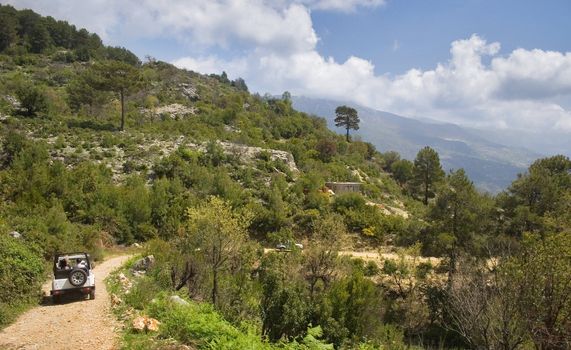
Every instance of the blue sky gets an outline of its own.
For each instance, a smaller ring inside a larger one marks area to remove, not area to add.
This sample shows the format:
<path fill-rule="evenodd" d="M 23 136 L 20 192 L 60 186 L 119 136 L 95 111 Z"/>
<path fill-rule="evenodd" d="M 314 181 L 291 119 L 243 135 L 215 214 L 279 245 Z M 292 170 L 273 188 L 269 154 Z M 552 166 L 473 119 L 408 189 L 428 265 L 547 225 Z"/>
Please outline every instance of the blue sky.
<path fill-rule="evenodd" d="M 323 56 L 333 56 L 340 62 L 352 54 L 374 61 L 377 73 L 401 74 L 412 68 L 430 69 L 440 62 L 445 62 L 449 57 L 450 43 L 460 38 L 467 38 L 476 33 L 489 40 L 501 42 L 503 52 L 510 52 L 517 48 L 553 50 L 566 52 L 571 50 L 571 1 L 539 0 L 495 0 L 491 1 L 477 0 L 406 0 L 402 1 L 389 1 L 386 5 L 373 9 L 362 9 L 349 14 L 345 13 L 322 11 L 313 11 L 312 17 L 317 34 L 322 39 L 316 48 Z M 395 41 L 399 49 L 394 50 Z"/>
<path fill-rule="evenodd" d="M 539 133 L 543 135 L 571 135 L 571 7 L 571 1 L 539 0 L 219 0 L 81 0 L 5 0 L 18 8 L 31 8 L 42 14 L 64 19 L 99 34 L 107 44 L 125 46 L 143 58 L 147 54 L 184 68 L 204 73 L 220 73 L 223 69 L 232 78 L 243 77 L 253 92 L 280 94 L 286 90 L 295 95 L 345 100 L 406 116 L 428 118 L 479 128 Z"/>

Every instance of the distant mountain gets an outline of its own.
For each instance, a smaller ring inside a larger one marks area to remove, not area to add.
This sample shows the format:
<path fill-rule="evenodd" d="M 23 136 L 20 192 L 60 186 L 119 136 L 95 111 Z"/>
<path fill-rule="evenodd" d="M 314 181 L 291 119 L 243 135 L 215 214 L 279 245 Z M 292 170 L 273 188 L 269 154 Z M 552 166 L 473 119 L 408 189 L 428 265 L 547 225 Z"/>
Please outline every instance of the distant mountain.
<path fill-rule="evenodd" d="M 293 107 L 298 110 L 325 118 L 330 128 L 342 133 L 344 130 L 334 126 L 334 111 L 337 106 L 345 104 L 357 109 L 361 120 L 360 129 L 352 135 L 358 135 L 365 141 L 371 142 L 382 152 L 393 150 L 399 152 L 403 158 L 413 160 L 420 149 L 427 145 L 437 150 L 445 170 L 464 168 L 470 177 L 481 190 L 496 193 L 506 188 L 516 177 L 518 173 L 524 172 L 532 161 L 542 156 L 524 148 L 508 146 L 493 142 L 481 136 L 478 132 L 452 124 L 412 119 L 385 112 L 375 110 L 351 103 L 303 97 L 292 97 Z"/>

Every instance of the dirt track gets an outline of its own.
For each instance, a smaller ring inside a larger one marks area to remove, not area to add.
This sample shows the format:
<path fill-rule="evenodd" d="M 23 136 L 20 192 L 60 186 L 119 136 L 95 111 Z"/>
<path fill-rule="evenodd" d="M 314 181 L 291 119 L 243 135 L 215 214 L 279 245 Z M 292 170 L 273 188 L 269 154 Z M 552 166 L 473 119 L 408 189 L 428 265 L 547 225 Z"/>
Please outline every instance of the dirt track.
<path fill-rule="evenodd" d="M 356 258 L 360 258 L 366 261 L 374 261 L 378 263 L 382 263 L 382 261 L 388 259 L 395 260 L 399 258 L 399 255 L 395 253 L 381 253 L 377 251 L 356 251 L 342 250 L 337 253 L 341 256 L 350 256 Z M 423 257 L 418 257 L 417 260 L 419 262 L 429 262 L 437 266 L 440 262 L 440 258 Z M 264 253 L 266 254 L 270 252 L 278 252 L 279 250 L 272 248 L 264 248 Z"/>
<path fill-rule="evenodd" d="M 96 300 L 88 300 L 71 296 L 64 298 L 62 304 L 54 305 L 49 297 L 47 302 L 43 305 L 34 308 L 19 317 L 15 323 L 0 332 L 0 349 L 34 350 L 39 349 L 73 349 L 108 350 L 116 348 L 116 335 L 115 330 L 118 325 L 110 311 L 110 302 L 104 281 L 108 274 L 125 262 L 128 256 L 118 256 L 105 261 L 95 267 L 96 285 Z M 42 287 L 48 296 L 51 286 L 51 280 Z"/>

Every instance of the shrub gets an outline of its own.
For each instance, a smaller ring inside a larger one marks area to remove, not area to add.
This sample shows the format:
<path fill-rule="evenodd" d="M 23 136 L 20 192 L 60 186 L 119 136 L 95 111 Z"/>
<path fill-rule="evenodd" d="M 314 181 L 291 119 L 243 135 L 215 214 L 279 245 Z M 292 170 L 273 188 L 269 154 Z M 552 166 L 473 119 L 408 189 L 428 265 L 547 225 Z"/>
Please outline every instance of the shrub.
<path fill-rule="evenodd" d="M 337 196 L 333 204 L 334 209 L 339 212 L 342 213 L 348 210 L 361 210 L 365 208 L 366 204 L 365 200 L 361 194 L 355 193 L 348 193 L 342 194 Z"/>
<path fill-rule="evenodd" d="M 0 234 L 0 286 L 2 286 L 2 293 L 0 293 L 0 326 L 4 325 L 11 321 L 15 316 L 16 311 L 21 307 L 20 303 L 34 301 L 39 295 L 41 283 L 43 282 L 44 265 L 40 254 L 28 243 L 5 234 Z"/>
<path fill-rule="evenodd" d="M 26 84 L 17 89 L 16 94 L 21 103 L 21 107 L 25 109 L 25 114 L 28 116 L 37 116 L 38 114 L 47 112 L 48 108 L 48 101 L 46 96 L 44 92 L 39 88 L 31 84 Z"/>

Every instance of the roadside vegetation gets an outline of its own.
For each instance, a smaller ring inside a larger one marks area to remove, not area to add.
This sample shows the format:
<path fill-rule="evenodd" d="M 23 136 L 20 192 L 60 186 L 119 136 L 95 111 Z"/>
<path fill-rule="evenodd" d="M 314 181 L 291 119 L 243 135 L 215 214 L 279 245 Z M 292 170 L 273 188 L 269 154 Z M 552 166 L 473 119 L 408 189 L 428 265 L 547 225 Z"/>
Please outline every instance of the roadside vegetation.
<path fill-rule="evenodd" d="M 437 153 L 429 147 L 420 150 L 414 161 L 401 159 L 397 152 L 379 152 L 372 144 L 351 138 L 348 130 L 358 128 L 358 119 L 353 114 L 345 136 L 328 131 L 324 120 L 292 110 L 289 92 L 280 97 L 251 95 L 243 79 L 231 80 L 224 74 L 207 76 L 183 70 L 149 57 L 143 62 L 126 49 L 103 46 L 98 36 L 58 20 L 0 5 L 0 71 L 0 289 L 0 326 L 11 322 L 24 306 L 37 300 L 45 272 L 44 263 L 57 251 L 85 250 L 100 259 L 105 248 L 144 242 L 145 256 L 153 255 L 156 263 L 143 274 L 124 273 L 132 283 L 128 293 L 112 278 L 118 311 L 127 321 L 142 314 L 161 321 L 158 332 L 138 333 L 127 327 L 124 337 L 124 348 L 143 349 L 185 345 L 199 348 L 370 349 L 405 349 L 409 348 L 564 349 L 571 347 L 571 161 L 563 155 L 537 160 L 504 191 L 495 197 L 478 191 L 462 169 L 444 172 Z M 395 257 L 376 260 L 351 258 L 339 251 L 376 251 L 390 249 Z M 333 194 L 324 185 L 329 181 L 362 183 L 360 193 Z M 305 248 L 277 253 L 270 249 L 283 242 L 301 242 Z M 173 305 L 170 296 L 179 295 L 188 305 Z M 439 257 L 434 265 L 422 257 Z"/>

